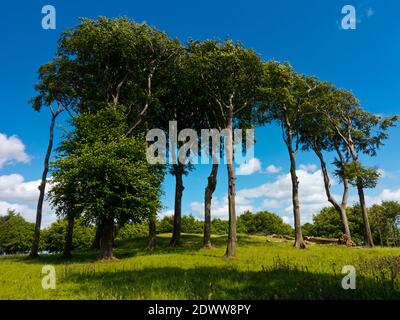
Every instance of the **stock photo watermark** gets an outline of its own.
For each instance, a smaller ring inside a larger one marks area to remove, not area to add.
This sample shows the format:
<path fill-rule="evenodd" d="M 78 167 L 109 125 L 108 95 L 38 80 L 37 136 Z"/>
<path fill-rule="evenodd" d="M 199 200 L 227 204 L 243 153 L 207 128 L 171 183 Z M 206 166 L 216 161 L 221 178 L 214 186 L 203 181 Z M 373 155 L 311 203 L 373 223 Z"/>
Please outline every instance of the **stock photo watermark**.
<path fill-rule="evenodd" d="M 345 15 L 342 19 L 341 22 L 341 26 L 343 30 L 355 30 L 356 28 L 357 21 L 356 16 L 356 10 L 354 6 L 350 5 L 346 5 L 342 7 L 341 13 Z"/>
<path fill-rule="evenodd" d="M 250 159 L 254 158 L 254 152 L 255 136 L 254 129 L 201 129 L 200 133 L 192 129 L 183 129 L 178 132 L 177 125 L 177 121 L 169 121 L 169 129 L 167 135 L 163 129 L 152 129 L 147 132 L 146 139 L 149 144 L 146 153 L 147 161 L 151 164 L 177 164 L 178 162 L 182 164 L 209 164 L 211 158 L 213 164 L 223 163 L 228 164 L 236 163 L 237 164 L 247 163 Z"/>
<path fill-rule="evenodd" d="M 345 290 L 350 290 L 348 289 L 355 290 L 356 288 L 356 270 L 354 266 L 350 265 L 344 265 L 341 272 L 342 274 L 346 274 L 343 278 L 341 282 L 342 288 Z"/>
<path fill-rule="evenodd" d="M 42 267 L 42 269 L 41 273 L 44 274 L 41 281 L 42 287 L 45 290 L 52 289 L 56 289 L 56 274 L 55 267 L 51 265 L 46 265 Z"/>
<path fill-rule="evenodd" d="M 56 28 L 56 10 L 54 6 L 52 5 L 45 5 L 44 7 L 43 5 L 41 12 L 44 16 L 43 16 L 41 21 L 41 25 L 44 30 L 55 30 Z"/>

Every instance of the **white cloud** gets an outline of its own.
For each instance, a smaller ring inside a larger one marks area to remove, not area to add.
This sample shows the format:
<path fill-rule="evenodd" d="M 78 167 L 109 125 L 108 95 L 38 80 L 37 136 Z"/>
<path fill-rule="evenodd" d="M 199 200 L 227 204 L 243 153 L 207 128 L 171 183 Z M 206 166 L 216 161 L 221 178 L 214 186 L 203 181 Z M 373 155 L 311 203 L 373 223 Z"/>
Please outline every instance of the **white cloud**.
<path fill-rule="evenodd" d="M 281 208 L 283 204 L 283 201 L 275 199 L 264 199 L 262 203 L 262 208 L 269 209 L 274 209 Z"/>
<path fill-rule="evenodd" d="M 228 201 L 227 195 L 223 198 L 213 197 L 211 207 L 211 213 L 213 218 L 219 218 L 227 220 L 229 216 Z M 239 215 L 247 211 L 253 211 L 254 207 L 251 205 L 249 200 L 239 196 L 235 197 L 236 207 L 236 214 Z M 189 204 L 194 216 L 200 219 L 204 219 L 204 204 L 196 201 Z"/>
<path fill-rule="evenodd" d="M 292 200 L 291 196 L 292 190 L 292 186 L 290 172 L 276 177 L 272 182 L 268 182 L 253 188 L 242 189 L 237 191 L 236 198 L 236 211 L 238 216 L 247 210 L 254 212 L 260 210 L 273 210 L 282 216 L 284 221 L 293 224 L 292 209 Z M 311 164 L 306 165 L 302 165 L 300 169 L 296 171 L 299 179 L 299 194 L 300 198 L 302 222 L 308 222 L 312 220 L 312 216 L 324 207 L 329 205 L 326 197 L 321 170 L 314 171 L 318 166 Z M 228 219 L 228 199 L 226 195 L 222 198 L 214 197 L 212 201 L 212 206 L 211 210 L 213 217 Z M 204 214 L 204 203 L 196 201 L 190 204 L 190 208 L 195 216 L 202 219 Z M 255 202 L 260 199 L 259 205 Z"/>
<path fill-rule="evenodd" d="M 0 200 L 15 201 L 24 203 L 28 203 L 36 200 L 39 194 L 38 188 L 40 184 L 40 180 L 29 181 L 25 181 L 23 176 L 18 174 L 13 174 L 7 175 L 0 176 Z"/>
<path fill-rule="evenodd" d="M 25 146 L 21 140 L 15 135 L 8 137 L 4 134 L 0 133 L 0 168 L 1 168 L 8 164 L 15 162 L 19 162 L 26 163 L 30 161 L 30 157 L 26 154 L 25 150 Z"/>
<path fill-rule="evenodd" d="M 239 168 L 237 170 L 236 174 L 239 175 L 250 175 L 261 171 L 261 162 L 259 159 L 255 158 L 252 158 L 248 161 L 243 162 L 245 163 L 240 164 Z"/>
<path fill-rule="evenodd" d="M 5 215 L 8 209 L 12 209 L 19 213 L 28 221 L 34 223 L 36 219 L 36 204 L 32 205 L 27 205 L 16 203 L 12 203 L 5 201 L 0 201 L 0 216 Z M 49 204 L 45 201 L 43 206 L 42 217 L 42 229 L 48 226 L 58 218 L 52 213 Z"/>
<path fill-rule="evenodd" d="M 267 166 L 266 170 L 268 173 L 275 174 L 280 172 L 282 168 L 280 167 L 274 166 L 276 165 L 270 164 L 272 165 Z"/>
<path fill-rule="evenodd" d="M 283 216 L 281 217 L 283 221 L 283 222 L 287 224 L 292 224 L 293 226 L 293 218 L 289 218 L 288 216 Z"/>
<path fill-rule="evenodd" d="M 0 176 L 0 215 L 5 215 L 8 209 L 13 209 L 20 213 L 27 221 L 34 222 L 36 217 L 36 209 L 39 192 L 38 187 L 40 184 L 40 180 L 29 181 L 25 181 L 24 177 L 18 174 L 13 174 L 7 175 Z M 49 204 L 46 200 L 44 203 L 43 210 L 42 226 L 45 227 L 47 226 L 56 220 L 56 215 L 53 214 Z M 51 186 L 49 183 L 46 189 L 47 191 Z"/>
<path fill-rule="evenodd" d="M 307 172 L 313 172 L 317 171 L 318 168 L 317 165 L 313 164 L 301 164 L 299 167 L 300 170 L 303 170 Z"/>
<path fill-rule="evenodd" d="M 162 219 L 163 217 L 168 216 L 173 216 L 174 214 L 174 210 L 164 210 L 166 211 L 162 211 L 157 214 L 158 218 Z"/>
<path fill-rule="evenodd" d="M 298 166 L 302 169 L 296 171 L 299 181 L 299 189 L 300 205 L 302 222 L 307 222 L 312 220 L 312 215 L 316 213 L 324 207 L 329 205 L 325 193 L 323 179 L 321 170 L 313 171 L 318 167 L 315 165 L 309 164 Z M 254 188 L 243 189 L 238 191 L 237 195 L 244 198 L 249 199 L 259 198 L 263 199 L 262 204 L 262 209 L 280 209 L 287 214 L 292 213 L 292 185 L 290 173 L 288 173 L 277 177 L 273 182 L 266 183 Z"/>
<path fill-rule="evenodd" d="M 365 196 L 366 200 L 367 206 L 371 206 L 374 204 L 379 204 L 383 201 L 400 201 L 400 188 L 391 190 L 393 189 L 384 188 L 378 195 L 374 196 Z M 358 201 L 358 197 L 357 200 L 355 201 Z"/>

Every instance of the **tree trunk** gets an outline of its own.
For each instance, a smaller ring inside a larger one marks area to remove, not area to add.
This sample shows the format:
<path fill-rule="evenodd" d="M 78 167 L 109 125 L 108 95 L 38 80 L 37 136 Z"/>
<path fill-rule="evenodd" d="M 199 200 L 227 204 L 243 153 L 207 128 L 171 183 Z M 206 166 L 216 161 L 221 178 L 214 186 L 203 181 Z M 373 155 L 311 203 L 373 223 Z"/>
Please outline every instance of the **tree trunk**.
<path fill-rule="evenodd" d="M 379 235 L 380 243 L 381 247 L 385 246 L 383 244 L 383 242 L 381 228 L 382 227 L 378 226 L 377 229 Z"/>
<path fill-rule="evenodd" d="M 396 233 L 396 228 L 393 224 L 392 226 L 391 230 L 392 228 L 393 242 L 393 246 L 396 246 L 397 248 L 398 244 Z"/>
<path fill-rule="evenodd" d="M 208 182 L 205 189 L 205 193 L 204 214 L 205 212 L 204 221 L 204 237 L 203 246 L 206 248 L 212 248 L 211 241 L 211 206 L 212 196 L 216 188 L 217 180 L 218 167 L 219 167 L 218 163 L 213 163 L 211 172 L 208 178 Z"/>
<path fill-rule="evenodd" d="M 350 230 L 347 216 L 346 207 L 340 206 L 339 207 L 335 209 L 339 212 L 342 224 L 343 232 L 343 234 L 347 236 L 349 241 L 353 241 L 351 239 L 351 234 Z"/>
<path fill-rule="evenodd" d="M 228 176 L 228 198 L 229 220 L 228 236 L 226 253 L 226 257 L 230 258 L 236 256 L 236 251 L 237 233 L 236 222 L 235 199 L 235 178 L 233 160 L 233 148 L 234 144 L 233 137 L 233 106 L 231 105 L 228 110 L 227 119 L 228 126 L 227 127 L 228 134 L 226 155 Z"/>
<path fill-rule="evenodd" d="M 365 201 L 365 197 L 363 187 L 361 182 L 357 182 L 357 187 L 359 198 L 361 210 L 363 220 L 364 228 L 364 233 L 365 245 L 368 247 L 373 247 L 374 245 L 371 231 L 368 216 L 367 209 Z"/>
<path fill-rule="evenodd" d="M 73 242 L 74 219 L 74 217 L 67 217 L 67 224 L 66 235 L 63 253 L 63 257 L 66 258 L 70 258 L 72 257 L 71 250 L 72 252 Z"/>
<path fill-rule="evenodd" d="M 295 236 L 295 240 L 294 247 L 303 249 L 307 247 L 306 246 L 302 234 L 300 216 L 299 191 L 298 187 L 299 183 L 298 178 L 296 172 L 296 164 L 295 153 L 289 145 L 288 148 L 290 159 L 290 170 L 292 185 L 292 200 L 294 216 Z M 290 143 L 291 145 L 291 140 Z"/>
<path fill-rule="evenodd" d="M 174 165 L 175 171 L 176 186 L 175 195 L 174 215 L 173 228 L 173 233 L 171 241 L 170 246 L 181 246 L 181 220 L 182 198 L 184 187 L 182 178 L 184 169 L 184 165 L 180 163 L 178 159 L 178 164 Z"/>
<path fill-rule="evenodd" d="M 148 241 L 148 245 L 147 249 L 150 251 L 152 251 L 156 250 L 156 222 L 157 218 L 156 215 L 152 215 L 149 219 L 149 232 Z"/>
<path fill-rule="evenodd" d="M 344 230 L 348 236 L 351 242 L 351 232 L 349 226 L 346 208 L 347 208 L 348 199 L 349 195 L 349 186 L 348 181 L 346 177 L 343 177 L 343 182 L 342 180 L 343 186 L 343 193 L 341 205 L 340 204 L 341 210 L 341 217 Z"/>
<path fill-rule="evenodd" d="M 94 249 L 100 249 L 100 243 L 102 234 L 103 226 L 101 222 L 99 222 L 96 227 L 96 230 L 95 237 L 92 244 L 91 248 Z"/>
<path fill-rule="evenodd" d="M 351 238 L 350 230 L 348 222 L 346 210 L 347 200 L 347 196 L 348 188 L 347 181 L 344 181 L 344 189 L 342 201 L 341 206 L 332 195 L 331 192 L 331 186 L 329 174 L 326 165 L 325 161 L 322 154 L 318 149 L 314 149 L 315 152 L 320 160 L 321 168 L 323 174 L 324 186 L 328 201 L 332 204 L 336 211 L 339 213 L 342 225 L 342 231 L 347 237 L 350 242 Z"/>
<path fill-rule="evenodd" d="M 104 259 L 105 260 L 109 260 L 114 258 L 113 255 L 113 248 L 114 228 L 114 224 L 112 220 L 106 220 L 103 225 L 101 238 L 100 243 L 100 254 L 98 258 L 100 260 Z"/>
<path fill-rule="evenodd" d="M 45 195 L 45 191 L 47 180 L 47 176 L 49 169 L 49 161 L 53 145 L 54 133 L 54 128 L 57 115 L 53 114 L 51 119 L 49 139 L 48 146 L 46 153 L 42 175 L 41 183 L 39 187 L 39 198 L 37 204 L 36 219 L 34 235 L 31 251 L 29 255 L 31 258 L 35 258 L 39 256 L 38 254 L 40 241 L 40 235 L 42 216 L 43 204 Z"/>

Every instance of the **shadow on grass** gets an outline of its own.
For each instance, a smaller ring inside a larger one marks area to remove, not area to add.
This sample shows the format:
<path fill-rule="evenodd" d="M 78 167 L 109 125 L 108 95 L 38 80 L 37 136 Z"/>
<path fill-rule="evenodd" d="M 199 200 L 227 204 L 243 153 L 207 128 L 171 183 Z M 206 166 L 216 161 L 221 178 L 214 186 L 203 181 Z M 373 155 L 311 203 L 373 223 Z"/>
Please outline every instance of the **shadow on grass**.
<path fill-rule="evenodd" d="M 157 249 L 153 252 L 146 250 L 148 241 L 147 237 L 143 237 L 139 238 L 117 241 L 113 251 L 115 256 L 119 259 L 127 259 L 138 255 L 167 254 L 175 253 L 196 254 L 196 252 L 203 248 L 203 239 L 202 235 L 192 234 L 182 234 L 182 245 L 178 247 L 169 247 L 170 237 L 162 236 L 157 236 Z M 98 254 L 98 250 L 85 250 L 79 251 L 77 250 L 73 252 L 73 257 L 68 259 L 63 258 L 60 254 L 44 254 L 35 259 L 31 259 L 26 255 L 20 255 L 9 257 L 15 261 L 33 264 L 48 264 L 83 263 L 93 262 L 96 261 Z M 238 245 L 243 246 L 252 245 L 250 246 L 267 245 L 269 244 L 263 242 L 252 240 L 251 237 L 244 235 L 238 235 Z M 211 239 L 214 247 L 225 247 L 227 238 L 227 236 L 216 236 Z"/>
<path fill-rule="evenodd" d="M 367 278 L 357 279 L 357 290 L 344 290 L 341 286 L 341 276 L 318 273 L 312 273 L 306 270 L 293 267 L 275 265 L 261 271 L 244 271 L 229 267 L 198 267 L 186 269 L 168 267 L 150 268 L 134 271 L 130 270 L 96 271 L 89 273 L 82 273 L 72 270 L 61 279 L 61 284 L 75 283 L 74 290 L 92 299 L 396 299 L 400 299 L 400 294 L 386 282 L 382 283 Z"/>

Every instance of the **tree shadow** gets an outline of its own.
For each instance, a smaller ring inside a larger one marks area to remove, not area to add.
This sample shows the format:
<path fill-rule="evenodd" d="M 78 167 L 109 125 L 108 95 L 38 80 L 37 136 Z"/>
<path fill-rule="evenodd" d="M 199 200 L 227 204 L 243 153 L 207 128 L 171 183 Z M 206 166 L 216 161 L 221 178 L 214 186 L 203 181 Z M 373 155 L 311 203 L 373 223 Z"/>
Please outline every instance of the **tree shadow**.
<path fill-rule="evenodd" d="M 121 260 L 128 259 L 140 255 L 155 255 L 176 253 L 177 254 L 198 255 L 198 251 L 203 250 L 203 236 L 196 234 L 182 234 L 181 239 L 182 239 L 181 246 L 175 247 L 169 247 L 170 237 L 162 236 L 157 236 L 157 249 L 154 251 L 147 251 L 148 237 L 138 237 L 138 238 L 116 241 L 113 251 L 115 257 Z M 98 250 L 89 249 L 91 250 L 74 250 L 71 258 L 63 258 L 61 254 L 44 254 L 35 259 L 31 259 L 26 255 L 21 255 L 9 257 L 15 261 L 32 264 L 51 264 L 55 265 L 73 263 L 85 263 L 97 261 L 98 254 Z M 242 247 L 249 246 L 267 246 L 271 245 L 267 241 L 263 242 L 259 240 L 255 240 L 246 235 L 238 235 L 238 245 Z M 226 247 L 227 235 L 218 235 L 212 237 L 212 244 L 214 248 Z M 204 255 L 208 257 L 207 250 L 204 250 Z"/>
<path fill-rule="evenodd" d="M 60 280 L 62 284 L 75 283 L 74 289 L 77 294 L 87 296 L 92 299 L 303 299 L 400 299 L 400 293 L 394 289 L 388 290 L 387 283 L 380 283 L 370 279 L 357 280 L 357 290 L 344 290 L 341 285 L 341 276 L 332 275 L 321 273 L 312 273 L 304 269 L 290 268 L 282 266 L 276 266 L 258 271 L 239 270 L 231 267 L 202 267 L 186 269 L 175 267 L 145 268 L 141 270 L 131 270 L 95 271 L 91 273 L 82 273 L 73 269 Z"/>

